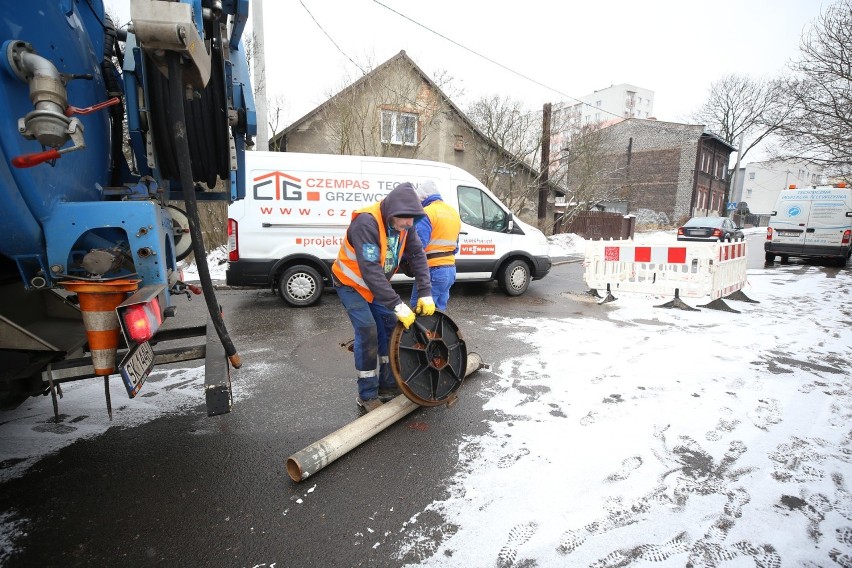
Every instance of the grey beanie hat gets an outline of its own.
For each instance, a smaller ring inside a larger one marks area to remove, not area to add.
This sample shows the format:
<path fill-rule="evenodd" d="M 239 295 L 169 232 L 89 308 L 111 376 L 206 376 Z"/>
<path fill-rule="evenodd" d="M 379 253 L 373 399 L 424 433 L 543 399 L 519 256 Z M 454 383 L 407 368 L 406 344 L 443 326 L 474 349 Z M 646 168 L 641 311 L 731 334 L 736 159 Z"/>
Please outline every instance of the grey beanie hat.
<path fill-rule="evenodd" d="M 438 188 L 435 182 L 431 179 L 427 179 L 416 186 L 416 191 L 418 198 L 422 201 L 428 197 L 432 195 L 439 194 Z"/>

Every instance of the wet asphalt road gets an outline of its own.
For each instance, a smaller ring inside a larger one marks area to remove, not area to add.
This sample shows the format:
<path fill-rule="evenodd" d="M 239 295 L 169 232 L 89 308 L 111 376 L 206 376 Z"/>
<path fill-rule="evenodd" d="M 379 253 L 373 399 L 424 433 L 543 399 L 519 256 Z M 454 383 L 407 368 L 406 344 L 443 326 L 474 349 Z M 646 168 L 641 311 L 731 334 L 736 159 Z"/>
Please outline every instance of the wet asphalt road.
<path fill-rule="evenodd" d="M 343 346 L 352 337 L 350 325 L 334 293 L 327 291 L 320 305 L 306 309 L 287 308 L 271 291 L 221 290 L 217 293 L 231 335 L 245 364 L 232 375 L 235 391 L 246 389 L 230 415 L 208 418 L 201 397 L 194 412 L 171 415 L 134 428 L 115 427 L 92 440 L 81 440 L 40 461 L 23 476 L 0 486 L 0 512 L 13 510 L 29 521 L 26 534 L 15 539 L 16 552 L 6 566 L 117 566 L 298 567 L 398 566 L 418 558 L 395 559 L 390 556 L 404 536 L 399 530 L 433 500 L 443 498 L 457 459 L 458 444 L 463 436 L 483 433 L 485 420 L 497 418 L 484 410 L 478 387 L 497 378 L 485 369 L 466 379 L 455 407 L 420 408 L 302 483 L 293 483 L 286 471 L 285 458 L 359 417 L 351 356 Z M 525 296 L 506 298 L 494 284 L 456 284 L 448 313 L 459 326 L 470 352 L 477 352 L 488 365 L 529 352 L 526 344 L 488 330 L 489 317 L 594 317 L 600 308 L 585 298 L 581 261 L 556 265 L 546 279 L 532 283 Z M 752 237 L 749 267 L 762 266 L 762 239 Z M 204 302 L 195 301 L 179 307 L 203 322 Z M 416 522 L 427 527 L 443 522 L 421 513 Z"/>

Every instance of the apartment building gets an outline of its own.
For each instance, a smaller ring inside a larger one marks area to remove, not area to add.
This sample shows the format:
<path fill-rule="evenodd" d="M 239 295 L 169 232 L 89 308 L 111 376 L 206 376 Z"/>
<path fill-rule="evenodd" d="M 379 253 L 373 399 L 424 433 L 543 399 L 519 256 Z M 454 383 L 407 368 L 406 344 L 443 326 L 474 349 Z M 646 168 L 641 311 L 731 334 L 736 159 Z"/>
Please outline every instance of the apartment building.
<path fill-rule="evenodd" d="M 654 117 L 654 91 L 629 84 L 623 83 L 595 91 L 571 102 L 558 103 L 552 111 L 550 152 L 551 158 L 557 160 L 551 169 L 559 168 L 559 157 L 571 132 L 590 125 L 607 126 L 627 118 L 649 119 Z"/>

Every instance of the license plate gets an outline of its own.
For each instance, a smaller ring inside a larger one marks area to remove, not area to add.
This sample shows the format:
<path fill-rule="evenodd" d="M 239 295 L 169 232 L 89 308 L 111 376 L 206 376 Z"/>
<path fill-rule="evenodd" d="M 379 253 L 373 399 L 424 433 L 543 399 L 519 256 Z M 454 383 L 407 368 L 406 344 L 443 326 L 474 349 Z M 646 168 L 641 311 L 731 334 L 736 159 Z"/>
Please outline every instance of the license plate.
<path fill-rule="evenodd" d="M 787 237 L 796 237 L 801 235 L 801 231 L 790 231 L 778 230 L 777 232 L 778 236 Z"/>
<path fill-rule="evenodd" d="M 122 361 L 119 367 L 119 371 L 121 375 L 130 398 L 134 398 L 141 388 L 146 378 L 154 366 L 154 353 L 152 348 L 147 341 L 132 348 Z"/>

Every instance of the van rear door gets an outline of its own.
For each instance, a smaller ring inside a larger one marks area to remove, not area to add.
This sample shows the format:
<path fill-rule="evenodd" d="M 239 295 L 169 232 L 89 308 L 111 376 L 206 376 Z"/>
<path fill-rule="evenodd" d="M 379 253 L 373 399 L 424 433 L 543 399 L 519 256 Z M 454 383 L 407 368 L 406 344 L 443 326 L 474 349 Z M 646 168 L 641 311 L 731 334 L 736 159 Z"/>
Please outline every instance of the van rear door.
<path fill-rule="evenodd" d="M 804 248 L 806 237 L 806 231 L 812 203 L 809 195 L 796 190 L 788 190 L 781 193 L 778 200 L 775 213 L 770 221 L 770 226 L 773 230 L 772 243 L 782 247 L 785 251 L 792 254 L 801 253 Z"/>
<path fill-rule="evenodd" d="M 804 236 L 804 245 L 806 252 L 814 247 L 823 250 L 827 247 L 837 247 L 837 253 L 840 254 L 840 249 L 843 238 L 844 231 L 850 228 L 852 209 L 849 197 L 849 190 L 827 188 L 823 189 L 813 189 L 813 197 Z"/>

